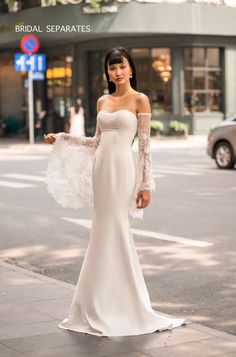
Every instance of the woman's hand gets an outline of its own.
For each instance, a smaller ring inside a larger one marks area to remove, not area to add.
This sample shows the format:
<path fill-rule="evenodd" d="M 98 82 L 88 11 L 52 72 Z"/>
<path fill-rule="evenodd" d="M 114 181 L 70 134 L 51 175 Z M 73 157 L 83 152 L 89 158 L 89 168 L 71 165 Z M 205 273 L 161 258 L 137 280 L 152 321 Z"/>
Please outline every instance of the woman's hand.
<path fill-rule="evenodd" d="M 55 142 L 56 138 L 56 134 L 54 133 L 48 133 L 50 134 L 45 135 L 47 134 L 44 134 L 44 141 L 49 144 L 53 144 Z"/>
<path fill-rule="evenodd" d="M 145 190 L 143 191 L 139 191 L 138 195 L 137 196 L 136 202 L 136 206 L 138 209 L 145 208 L 147 207 L 150 202 L 151 198 L 151 194 L 149 190 Z"/>

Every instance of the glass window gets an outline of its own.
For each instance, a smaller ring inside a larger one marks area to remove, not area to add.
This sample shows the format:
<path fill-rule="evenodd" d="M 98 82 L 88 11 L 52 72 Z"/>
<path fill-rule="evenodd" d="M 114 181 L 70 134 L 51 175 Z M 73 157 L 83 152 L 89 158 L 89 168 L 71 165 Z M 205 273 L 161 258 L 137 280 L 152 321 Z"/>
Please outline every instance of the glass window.
<path fill-rule="evenodd" d="M 144 48 L 141 49 L 135 48 L 131 50 L 131 52 L 136 68 L 138 83 L 138 90 L 148 95 L 150 99 L 151 103 L 152 109 L 153 114 L 157 115 L 161 115 L 170 113 L 172 109 L 171 86 L 172 73 L 171 60 L 171 52 L 169 48 L 150 48 L 152 49 Z"/>
<path fill-rule="evenodd" d="M 191 65 L 194 67 L 204 67 L 205 59 L 205 53 L 203 48 L 193 48 L 192 51 L 192 61 Z"/>
<path fill-rule="evenodd" d="M 46 73 L 47 87 L 48 109 L 51 123 L 50 126 L 56 131 L 64 131 L 66 123 L 69 118 L 72 93 L 72 66 L 73 58 L 69 56 L 68 57 L 62 56 L 54 56 L 48 58 L 48 64 Z"/>
<path fill-rule="evenodd" d="M 213 71 L 209 71 L 208 74 L 208 88 L 211 89 L 221 89 L 221 72 L 220 70 L 217 70 Z"/>
<path fill-rule="evenodd" d="M 207 54 L 208 66 L 211 67 L 220 67 L 220 49 L 218 48 L 208 48 L 207 50 Z"/>
<path fill-rule="evenodd" d="M 187 114 L 195 112 L 203 112 L 222 111 L 222 69 L 220 65 L 220 48 L 185 48 L 183 56 L 184 57 L 185 91 L 185 113 Z"/>

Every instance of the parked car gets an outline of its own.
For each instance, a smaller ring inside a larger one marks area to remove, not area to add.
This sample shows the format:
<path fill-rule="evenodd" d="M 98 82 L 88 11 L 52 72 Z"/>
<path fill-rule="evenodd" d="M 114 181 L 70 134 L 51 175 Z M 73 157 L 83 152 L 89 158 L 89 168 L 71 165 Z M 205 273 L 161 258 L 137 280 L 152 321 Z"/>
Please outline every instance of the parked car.
<path fill-rule="evenodd" d="M 236 163 L 236 117 L 225 120 L 217 126 L 212 128 L 209 133 L 208 136 L 207 153 L 210 157 L 214 159 L 218 167 L 222 169 L 228 169 L 233 168 Z"/>

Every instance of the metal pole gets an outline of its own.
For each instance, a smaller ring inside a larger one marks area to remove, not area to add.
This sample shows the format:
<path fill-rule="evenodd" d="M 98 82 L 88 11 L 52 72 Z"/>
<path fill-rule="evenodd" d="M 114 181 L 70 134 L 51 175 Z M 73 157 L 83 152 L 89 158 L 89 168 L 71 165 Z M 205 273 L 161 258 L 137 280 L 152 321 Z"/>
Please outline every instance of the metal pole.
<path fill-rule="evenodd" d="M 30 144 L 34 144 L 34 105 L 33 86 L 33 76 L 32 71 L 28 71 L 28 105 L 29 123 L 29 136 Z"/>

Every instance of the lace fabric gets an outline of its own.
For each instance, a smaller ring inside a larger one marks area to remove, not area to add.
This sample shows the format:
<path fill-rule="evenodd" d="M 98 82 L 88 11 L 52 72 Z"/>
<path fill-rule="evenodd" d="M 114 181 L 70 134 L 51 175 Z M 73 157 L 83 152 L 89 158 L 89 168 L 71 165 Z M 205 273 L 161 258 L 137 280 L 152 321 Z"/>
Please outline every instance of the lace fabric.
<path fill-rule="evenodd" d="M 143 190 L 147 190 L 154 191 L 155 189 L 155 182 L 153 178 L 152 167 L 151 155 L 150 146 L 150 127 L 151 113 L 138 113 L 138 131 L 139 153 L 139 157 L 138 162 L 139 160 L 140 178 L 140 183 L 138 189 L 139 191 Z"/>
<path fill-rule="evenodd" d="M 101 131 L 98 125 L 96 127 L 96 131 L 94 137 L 88 137 L 81 135 L 75 135 L 69 134 L 62 132 L 57 133 L 56 136 L 56 141 L 64 140 L 72 142 L 76 144 L 83 145 L 93 148 L 97 148 L 99 144 L 101 135 Z"/>
<path fill-rule="evenodd" d="M 60 140 L 58 136 L 54 144 L 46 173 L 46 183 L 48 192 L 50 193 L 58 204 L 65 208 L 69 208 L 78 209 L 92 206 L 93 202 L 92 175 L 92 167 L 94 159 L 95 148 L 76 144 L 74 141 L 70 141 L 60 134 Z"/>
<path fill-rule="evenodd" d="M 64 207 L 77 209 L 92 206 L 93 202 L 92 173 L 92 168 L 95 156 L 95 152 L 100 143 L 101 131 L 97 124 L 95 135 L 91 137 L 73 135 L 62 132 L 56 134 L 56 140 L 54 144 L 46 175 L 46 181 L 48 192 L 52 194 L 57 203 Z M 136 208 L 136 198 L 139 191 L 146 190 L 155 191 L 155 183 L 153 179 L 151 160 L 150 143 L 150 125 L 151 113 L 137 113 L 138 157 L 136 161 L 136 180 L 129 207 L 129 214 L 135 218 L 143 218 L 144 209 Z"/>
<path fill-rule="evenodd" d="M 150 145 L 150 127 L 151 113 L 137 113 L 138 123 L 137 127 L 138 141 L 138 158 L 136 162 L 136 181 L 134 190 L 130 204 L 129 212 L 133 217 L 141 219 L 143 218 L 143 213 L 144 209 L 136 208 L 136 198 L 139 192 L 144 190 L 155 191 L 155 182 L 153 178 L 152 165 Z"/>

